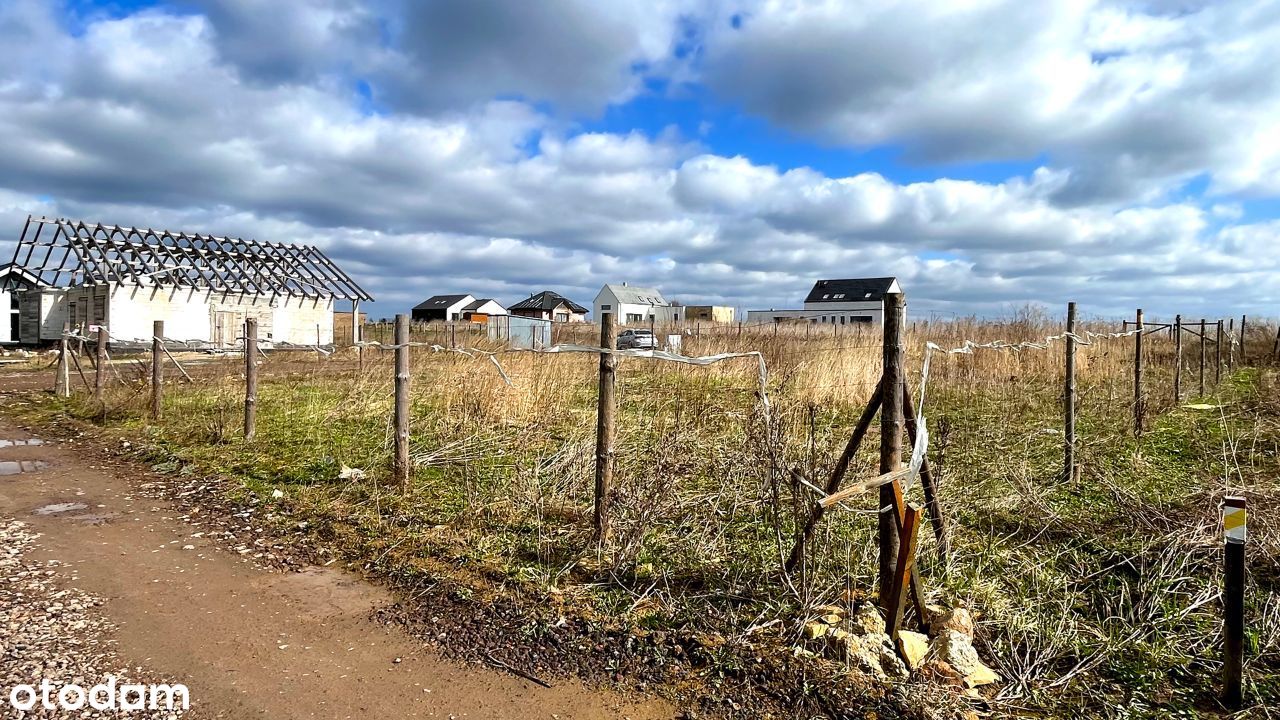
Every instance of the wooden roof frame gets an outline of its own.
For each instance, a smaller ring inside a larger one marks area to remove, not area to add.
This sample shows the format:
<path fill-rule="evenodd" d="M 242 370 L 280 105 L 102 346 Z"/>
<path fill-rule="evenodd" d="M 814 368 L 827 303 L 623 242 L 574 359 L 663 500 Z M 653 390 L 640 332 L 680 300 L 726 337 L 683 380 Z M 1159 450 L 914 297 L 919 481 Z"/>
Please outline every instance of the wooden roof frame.
<path fill-rule="evenodd" d="M 12 262 L 51 287 L 115 283 L 158 288 L 188 288 L 260 296 L 370 301 L 374 299 L 319 249 L 312 246 L 264 242 L 255 240 L 101 224 L 67 219 L 28 216 Z M 67 283 L 59 284 L 65 274 Z"/>

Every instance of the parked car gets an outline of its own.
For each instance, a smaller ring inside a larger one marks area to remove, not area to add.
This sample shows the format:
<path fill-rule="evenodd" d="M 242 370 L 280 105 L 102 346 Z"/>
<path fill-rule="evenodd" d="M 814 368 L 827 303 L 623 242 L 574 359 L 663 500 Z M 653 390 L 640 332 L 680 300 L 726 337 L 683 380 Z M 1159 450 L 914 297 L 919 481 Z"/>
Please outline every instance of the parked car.
<path fill-rule="evenodd" d="M 651 330 L 645 329 L 628 329 L 618 335 L 616 345 L 618 349 L 633 349 L 652 350 L 658 348 Z"/>

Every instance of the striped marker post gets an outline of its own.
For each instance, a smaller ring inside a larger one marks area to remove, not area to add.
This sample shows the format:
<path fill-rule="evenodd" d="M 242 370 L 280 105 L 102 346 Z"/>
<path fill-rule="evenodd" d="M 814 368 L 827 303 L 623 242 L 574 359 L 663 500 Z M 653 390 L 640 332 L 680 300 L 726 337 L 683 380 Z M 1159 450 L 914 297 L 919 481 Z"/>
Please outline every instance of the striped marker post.
<path fill-rule="evenodd" d="M 1228 707 L 1235 708 L 1240 706 L 1243 700 L 1242 682 L 1244 627 L 1245 546 L 1247 530 L 1246 498 L 1239 496 L 1227 496 L 1223 503 L 1223 522 L 1225 541 L 1224 587 L 1223 593 L 1224 613 L 1224 638 L 1223 701 Z"/>

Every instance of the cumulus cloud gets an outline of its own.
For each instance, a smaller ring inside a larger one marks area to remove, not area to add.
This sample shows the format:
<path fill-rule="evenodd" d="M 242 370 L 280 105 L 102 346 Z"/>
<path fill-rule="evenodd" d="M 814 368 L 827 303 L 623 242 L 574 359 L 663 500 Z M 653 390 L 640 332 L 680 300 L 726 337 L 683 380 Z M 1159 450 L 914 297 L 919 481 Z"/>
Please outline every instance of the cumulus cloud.
<path fill-rule="evenodd" d="M 439 110 L 372 112 L 340 82 L 323 49 L 357 36 L 385 6 L 318 0 L 281 9 L 281 29 L 302 22 L 307 31 L 275 48 L 259 50 L 229 38 L 263 29 L 243 21 L 249 5 L 227 1 L 193 14 L 151 10 L 91 22 L 73 34 L 45 3 L 19 1 L 0 8 L 0 41 L 19 62 L 0 66 L 0 236 L 13 238 L 28 212 L 321 245 L 376 295 L 388 315 L 436 292 L 463 291 L 510 300 L 550 287 L 586 303 L 604 281 L 658 284 L 673 298 L 742 306 L 793 307 L 818 277 L 895 274 L 902 278 L 917 306 L 992 313 L 1031 301 L 1087 300 L 1098 313 L 1158 304 L 1185 312 L 1249 300 L 1253 313 L 1272 300 L 1280 269 L 1261 249 L 1278 228 L 1267 222 L 1248 223 L 1238 204 L 1206 208 L 1195 199 L 1137 203 L 1063 201 L 1091 166 L 1047 168 L 999 182 L 944 178 L 904 184 L 872 171 L 836 176 L 717 153 L 675 132 L 581 132 L 558 116 L 556 109 L 502 95 L 540 96 L 589 105 L 628 95 L 647 64 L 669 63 L 681 8 L 663 5 L 648 17 L 624 8 L 607 15 L 596 4 L 563 2 L 530 33 L 589 32 L 604 22 L 601 44 L 522 64 L 538 49 L 518 43 L 507 57 L 474 59 L 514 29 L 502 21 L 475 34 L 491 39 L 468 50 L 442 49 L 438 59 L 399 57 L 424 78 L 444 67 L 489 85 L 443 88 Z M 1190 42 L 1176 18 L 1137 33 L 1123 14 L 1112 20 L 1076 19 L 1113 48 Z M 897 68 L 890 79 L 856 75 L 892 96 L 945 69 L 949 57 L 925 43 L 914 49 L 924 68 Z M 1032 118 L 1003 141 L 1033 149 L 1038 134 L 1053 136 L 1056 120 L 1011 106 L 1009 124 Z M 600 63 L 572 71 L 602 74 L 577 86 L 580 74 L 552 77 L 599 51 Z M 402 53 L 393 38 L 407 27 L 385 31 L 373 53 Z M 881 138 L 872 108 L 849 124 Z M 714 44 L 735 42 L 710 34 L 705 38 L 713 71 L 724 71 Z M 1020 10 L 1038 23 L 1065 9 Z M 766 7 L 739 24 L 752 33 Z M 830 110 L 835 118 L 848 109 L 837 97 Z M 1046 104 L 1064 89 L 1039 89 Z M 1026 38 L 1009 40 L 1017 49 L 1037 46 Z M 470 27 L 460 16 L 446 15 L 454 28 Z M 59 49 L 48 62 L 37 61 L 49 46 Z M 982 145 L 975 124 L 965 142 Z M 1135 164 L 1147 149 L 1131 142 Z M 466 12 L 437 3 L 434 11 Z"/>
<path fill-rule="evenodd" d="M 1030 3 L 1013 0 L 799 2 L 795 0 L 763 0 L 742 13 L 739 22 L 713 25 L 706 40 L 705 80 L 723 97 L 773 122 L 841 144 L 868 146 L 889 142 L 901 144 L 915 162 L 958 162 L 1035 158 L 1047 153 L 1056 164 L 1072 171 L 1056 198 L 1065 205 L 1150 200 L 1201 173 L 1211 176 L 1215 192 L 1273 194 L 1280 190 L 1280 81 L 1280 7 L 1275 2 L 1153 3 L 1057 0 Z"/>

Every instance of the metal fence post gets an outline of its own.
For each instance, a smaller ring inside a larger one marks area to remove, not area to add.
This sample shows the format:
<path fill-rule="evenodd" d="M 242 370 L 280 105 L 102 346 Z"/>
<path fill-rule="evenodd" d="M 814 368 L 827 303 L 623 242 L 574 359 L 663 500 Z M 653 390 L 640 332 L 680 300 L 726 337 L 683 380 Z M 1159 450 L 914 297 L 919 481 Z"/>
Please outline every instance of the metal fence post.
<path fill-rule="evenodd" d="M 1134 374 L 1134 428 L 1135 436 L 1140 436 L 1143 431 L 1144 410 L 1143 403 L 1143 353 L 1144 321 L 1143 311 L 1140 307 L 1136 313 L 1135 355 Z"/>
<path fill-rule="evenodd" d="M 1075 368 L 1076 362 L 1076 342 L 1074 334 L 1076 330 L 1077 307 L 1075 302 L 1069 302 L 1066 323 L 1065 364 L 1065 382 L 1063 402 L 1064 406 L 1064 468 L 1063 477 L 1064 481 L 1070 481 L 1074 475 L 1076 435 L 1075 413 L 1076 397 Z"/>

